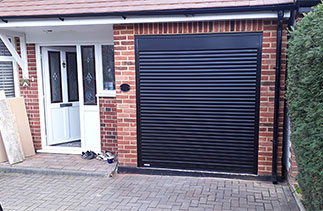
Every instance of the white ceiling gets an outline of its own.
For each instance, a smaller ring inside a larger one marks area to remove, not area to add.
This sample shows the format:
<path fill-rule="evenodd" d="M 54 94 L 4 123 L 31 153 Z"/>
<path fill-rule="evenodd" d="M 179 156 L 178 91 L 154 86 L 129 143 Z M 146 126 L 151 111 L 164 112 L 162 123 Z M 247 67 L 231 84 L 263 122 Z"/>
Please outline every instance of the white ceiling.
<path fill-rule="evenodd" d="M 41 26 L 37 27 L 14 27 L 7 29 L 1 29 L 5 31 L 24 33 L 26 36 L 26 43 L 45 44 L 63 44 L 86 43 L 95 43 L 102 42 L 110 44 L 113 44 L 113 25 L 93 25 L 71 26 L 55 26 L 47 27 Z"/>

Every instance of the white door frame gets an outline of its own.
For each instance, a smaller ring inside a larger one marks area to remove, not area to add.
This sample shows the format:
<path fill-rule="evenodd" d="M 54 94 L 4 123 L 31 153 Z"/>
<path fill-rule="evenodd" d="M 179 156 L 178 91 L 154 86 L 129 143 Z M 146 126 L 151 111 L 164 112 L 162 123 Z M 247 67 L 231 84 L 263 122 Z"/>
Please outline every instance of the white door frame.
<path fill-rule="evenodd" d="M 63 126 L 63 131 L 60 131 L 66 136 L 68 136 L 68 139 L 63 138 L 65 139 L 57 140 L 56 137 L 54 142 L 53 137 L 54 135 L 52 130 L 54 126 L 52 120 L 53 116 L 50 111 L 52 109 L 58 109 L 62 112 L 65 119 L 69 121 L 70 115 L 69 111 L 73 108 L 73 109 L 78 108 L 78 118 L 80 117 L 79 106 L 79 101 L 75 102 L 68 102 L 68 83 L 66 67 L 63 67 L 62 63 L 65 62 L 67 65 L 66 56 L 66 52 L 72 52 L 76 53 L 76 48 L 72 49 L 61 47 L 60 48 L 56 47 L 43 47 L 42 52 L 43 77 L 44 83 L 44 93 L 46 93 L 45 98 L 44 97 L 46 111 L 45 114 L 47 130 L 47 145 L 50 145 L 49 141 L 58 143 L 56 144 L 68 142 L 75 140 L 80 140 L 80 134 L 74 137 L 70 136 L 70 122 L 63 122 L 58 126 Z M 49 61 L 48 52 L 52 52 L 60 52 L 61 79 L 62 97 L 62 102 L 58 103 L 52 103 L 51 100 L 51 94 L 50 96 L 51 90 L 50 84 L 49 65 Z M 62 108 L 60 106 L 61 103 L 68 103 L 72 104 L 74 107 Z M 78 130 L 80 130 L 80 124 L 78 124 Z"/>
<path fill-rule="evenodd" d="M 66 46 L 75 46 L 77 50 L 78 65 L 78 72 L 79 80 L 79 84 L 80 102 L 83 102 L 83 87 L 82 78 L 80 78 L 82 74 L 82 69 L 79 69 L 80 65 L 83 66 L 79 61 L 81 56 L 80 52 L 81 46 L 86 45 L 95 45 L 95 55 L 96 77 L 96 82 L 102 80 L 102 73 L 101 54 L 100 49 L 99 51 L 101 45 L 113 45 L 112 43 L 100 42 L 101 43 L 93 42 L 76 42 L 74 43 L 67 43 L 61 44 L 53 43 L 39 44 L 35 44 L 36 52 L 36 63 L 37 75 L 39 103 L 40 120 L 41 134 L 41 139 L 42 149 L 37 152 L 59 153 L 76 154 L 81 154 L 81 152 L 87 150 L 86 146 L 81 138 L 81 148 L 67 147 L 51 146 L 47 146 L 46 124 L 45 105 L 45 101 L 43 79 L 41 48 L 43 47 Z M 97 111 L 100 119 L 99 100 L 99 95 L 97 95 L 97 105 L 92 108 Z M 80 118 L 81 130 L 81 137 L 85 137 L 84 136 L 84 131 L 82 126 L 84 126 L 84 122 L 83 118 Z M 80 113 L 83 113 L 83 103 L 80 103 Z M 94 151 L 101 151 L 101 134 L 99 134 L 100 140 L 100 148 Z M 96 84 L 97 93 L 100 93 L 99 85 L 100 83 Z M 99 131 L 100 129 L 100 125 L 98 125 Z M 35 79 L 31 78 L 32 82 Z"/>
<path fill-rule="evenodd" d="M 78 76 L 79 94 L 80 104 L 80 114 L 81 136 L 81 142 L 82 148 L 91 150 L 97 152 L 101 152 L 101 139 L 100 117 L 99 98 L 96 94 L 97 101 L 97 105 L 84 105 L 83 79 L 82 57 L 81 46 L 88 46 L 91 44 L 86 44 L 84 45 L 76 45 L 77 62 Z M 89 118 L 94 119 L 94 122 L 98 121 L 97 127 L 90 125 L 92 127 L 91 131 L 97 130 L 96 137 L 92 137 L 100 141 L 99 143 L 89 143 L 89 141 L 84 141 L 87 139 L 91 139 L 88 135 L 89 129 L 85 125 Z M 100 71 L 97 70 L 103 65 L 100 65 L 98 59 L 100 55 L 97 50 L 97 45 L 93 44 L 94 48 L 95 65 L 96 87 L 96 93 L 98 93 L 98 86 L 97 81 L 98 83 L 99 75 Z M 86 114 L 88 113 L 93 113 L 90 115 Z"/>

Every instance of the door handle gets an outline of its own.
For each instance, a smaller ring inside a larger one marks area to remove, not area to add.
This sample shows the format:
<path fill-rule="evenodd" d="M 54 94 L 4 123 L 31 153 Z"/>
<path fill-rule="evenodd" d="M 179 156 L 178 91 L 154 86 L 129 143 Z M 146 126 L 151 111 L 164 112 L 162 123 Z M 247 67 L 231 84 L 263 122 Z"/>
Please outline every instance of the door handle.
<path fill-rule="evenodd" d="M 71 103 L 62 103 L 64 104 L 60 104 L 61 109 L 63 107 L 72 107 L 73 104 Z"/>

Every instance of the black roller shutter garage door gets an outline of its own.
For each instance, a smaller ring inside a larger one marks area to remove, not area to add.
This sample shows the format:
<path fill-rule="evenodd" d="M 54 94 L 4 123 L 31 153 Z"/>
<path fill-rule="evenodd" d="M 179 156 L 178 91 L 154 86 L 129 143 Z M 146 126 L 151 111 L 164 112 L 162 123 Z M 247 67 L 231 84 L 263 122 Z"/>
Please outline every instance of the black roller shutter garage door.
<path fill-rule="evenodd" d="M 136 37 L 137 106 L 138 148 L 138 166 L 143 167 L 149 167 L 187 169 L 219 171 L 257 174 L 259 98 L 259 84 L 261 64 L 262 33 L 232 33 L 229 34 L 140 36 Z"/>

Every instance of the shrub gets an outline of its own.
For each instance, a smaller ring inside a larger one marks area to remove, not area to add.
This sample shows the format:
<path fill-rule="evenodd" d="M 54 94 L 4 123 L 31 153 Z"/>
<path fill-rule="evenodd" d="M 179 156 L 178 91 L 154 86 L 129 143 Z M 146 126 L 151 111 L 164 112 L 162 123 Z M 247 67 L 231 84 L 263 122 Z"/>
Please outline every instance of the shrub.
<path fill-rule="evenodd" d="M 288 42 L 289 43 L 288 54 L 288 67 L 287 96 L 291 121 L 291 138 L 294 148 L 299 171 L 297 179 L 301 189 L 304 201 L 303 202 L 305 206 L 308 210 L 323 210 L 323 130 L 323 52 L 323 5 L 320 4 L 314 8 L 314 12 L 308 14 L 295 26 L 291 32 L 291 37 Z"/>

